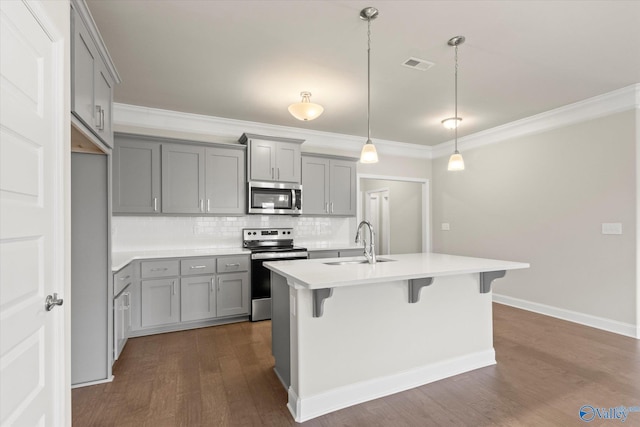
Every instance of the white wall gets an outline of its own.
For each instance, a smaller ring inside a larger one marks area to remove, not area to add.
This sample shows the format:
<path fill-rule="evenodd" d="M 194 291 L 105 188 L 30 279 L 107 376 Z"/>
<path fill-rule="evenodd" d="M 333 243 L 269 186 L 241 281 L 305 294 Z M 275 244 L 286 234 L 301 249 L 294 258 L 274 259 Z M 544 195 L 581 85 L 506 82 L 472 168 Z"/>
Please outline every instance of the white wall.
<path fill-rule="evenodd" d="M 506 296 L 509 302 L 524 302 L 531 307 L 584 320 L 631 335 L 637 323 L 636 233 L 636 203 L 638 192 L 636 181 L 636 112 L 632 110 L 533 135 L 514 138 L 496 144 L 463 151 L 467 170 L 456 173 L 446 171 L 447 157 L 433 160 L 433 251 L 464 255 L 530 262 L 531 269 L 506 274 L 506 278 L 494 282 L 494 294 Z M 601 235 L 601 223 L 622 223 L 623 235 Z M 450 223 L 451 231 L 441 231 L 442 222 Z"/>

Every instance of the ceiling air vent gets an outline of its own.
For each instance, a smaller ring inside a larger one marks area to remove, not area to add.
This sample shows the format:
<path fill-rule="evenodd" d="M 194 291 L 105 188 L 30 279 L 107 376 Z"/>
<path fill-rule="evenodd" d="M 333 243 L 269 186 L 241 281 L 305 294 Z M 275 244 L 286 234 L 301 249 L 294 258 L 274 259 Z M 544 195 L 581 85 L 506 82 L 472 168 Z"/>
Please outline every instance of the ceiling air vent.
<path fill-rule="evenodd" d="M 410 58 L 405 61 L 404 61 L 402 65 L 406 67 L 423 71 L 425 71 L 432 67 L 434 63 L 421 59 L 413 57 L 410 57 Z"/>

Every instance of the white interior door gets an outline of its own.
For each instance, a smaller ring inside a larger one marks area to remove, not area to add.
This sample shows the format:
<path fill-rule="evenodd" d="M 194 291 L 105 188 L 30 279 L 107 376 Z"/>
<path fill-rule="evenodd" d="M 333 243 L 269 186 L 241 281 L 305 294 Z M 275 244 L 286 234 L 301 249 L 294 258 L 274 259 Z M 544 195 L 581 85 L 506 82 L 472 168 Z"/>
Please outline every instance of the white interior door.
<path fill-rule="evenodd" d="M 68 72 L 69 3 L 64 1 L 50 2 L 2 1 L 0 5 L 0 243 L 0 425 L 7 426 L 64 425 L 68 423 L 69 399 L 65 357 L 66 306 L 58 306 L 51 311 L 45 310 L 45 297 L 55 292 L 62 299 L 69 285 L 64 282 L 68 271 L 65 261 L 65 217 L 68 180 L 63 166 L 69 138 L 68 94 Z"/>

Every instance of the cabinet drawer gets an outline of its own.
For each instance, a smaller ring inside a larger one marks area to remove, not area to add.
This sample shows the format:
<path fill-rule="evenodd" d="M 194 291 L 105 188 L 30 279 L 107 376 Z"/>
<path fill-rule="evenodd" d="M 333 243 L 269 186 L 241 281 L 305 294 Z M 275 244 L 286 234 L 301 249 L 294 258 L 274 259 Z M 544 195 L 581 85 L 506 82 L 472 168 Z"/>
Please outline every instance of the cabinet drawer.
<path fill-rule="evenodd" d="M 128 264 L 128 265 L 114 274 L 114 283 L 113 281 L 114 289 L 114 296 L 116 296 L 123 290 L 132 283 L 133 279 L 133 269 L 132 264 Z"/>
<path fill-rule="evenodd" d="M 244 271 L 248 271 L 249 265 L 249 256 L 235 256 L 233 257 L 221 257 L 217 259 L 217 272 L 222 273 Z"/>
<path fill-rule="evenodd" d="M 214 274 L 216 266 L 216 258 L 196 258 L 194 259 L 185 259 L 181 260 L 180 265 L 180 274 L 184 276 L 185 275 L 208 274 Z"/>
<path fill-rule="evenodd" d="M 142 278 L 153 278 L 158 277 L 177 276 L 179 273 L 179 260 L 165 260 L 163 261 L 145 261 L 141 262 L 141 274 Z"/>

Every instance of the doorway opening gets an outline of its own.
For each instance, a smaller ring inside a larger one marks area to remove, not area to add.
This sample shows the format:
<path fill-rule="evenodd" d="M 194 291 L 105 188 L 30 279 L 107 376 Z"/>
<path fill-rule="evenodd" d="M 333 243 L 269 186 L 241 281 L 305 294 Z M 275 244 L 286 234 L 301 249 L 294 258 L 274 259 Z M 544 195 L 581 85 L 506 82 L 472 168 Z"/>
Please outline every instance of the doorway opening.
<path fill-rule="evenodd" d="M 394 254 L 424 252 L 429 252 L 431 247 L 429 212 L 429 180 L 414 178 L 359 174 L 357 182 L 358 188 L 358 200 L 357 207 L 358 221 L 367 220 L 371 222 L 376 234 L 374 243 L 378 254 Z"/>

